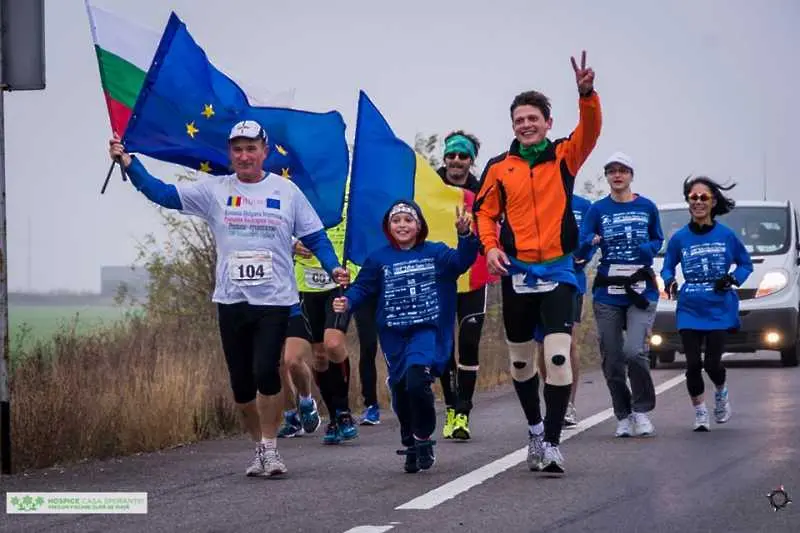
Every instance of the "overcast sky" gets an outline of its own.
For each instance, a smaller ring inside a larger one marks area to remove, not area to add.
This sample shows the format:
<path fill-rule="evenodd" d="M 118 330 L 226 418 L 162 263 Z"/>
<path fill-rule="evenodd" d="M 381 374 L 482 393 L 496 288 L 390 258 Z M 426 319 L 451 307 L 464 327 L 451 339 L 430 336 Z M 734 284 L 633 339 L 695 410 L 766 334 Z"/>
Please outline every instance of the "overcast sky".
<path fill-rule="evenodd" d="M 603 130 L 596 148 L 579 175 L 580 181 L 597 176 L 606 157 L 620 149 L 636 161 L 635 190 L 658 202 L 679 201 L 681 180 L 690 173 L 706 173 L 716 178 L 738 180 L 737 199 L 762 199 L 764 167 L 768 177 L 767 198 L 800 202 L 795 186 L 800 150 L 795 146 L 800 113 L 794 104 L 800 84 L 797 57 L 799 51 L 800 3 L 791 0 L 615 1 L 464 0 L 457 2 L 410 0 L 395 2 L 356 1 L 184 0 L 95 0 L 94 4 L 160 31 L 174 9 L 212 60 L 233 77 L 240 76 L 270 90 L 296 89 L 294 107 L 318 111 L 338 109 L 346 119 L 348 139 L 353 140 L 358 91 L 365 89 L 399 136 L 412 143 L 416 132 L 443 134 L 461 127 L 477 134 L 483 143 L 478 164 L 505 150 L 512 137 L 508 106 L 516 93 L 534 88 L 552 97 L 554 123 L 551 138 L 567 135 L 577 122 L 577 94 L 569 58 L 586 48 L 603 106 Z M 149 232 L 164 237 L 157 212 L 147 200 L 116 175 L 104 196 L 98 194 L 108 165 L 106 148 L 110 130 L 83 0 L 46 0 L 47 88 L 43 91 L 5 94 L 9 285 L 11 290 L 99 290 L 101 265 L 129 265 L 136 259 L 136 244 Z M 150 162 L 149 168 L 166 180 L 173 180 L 178 167 Z"/>

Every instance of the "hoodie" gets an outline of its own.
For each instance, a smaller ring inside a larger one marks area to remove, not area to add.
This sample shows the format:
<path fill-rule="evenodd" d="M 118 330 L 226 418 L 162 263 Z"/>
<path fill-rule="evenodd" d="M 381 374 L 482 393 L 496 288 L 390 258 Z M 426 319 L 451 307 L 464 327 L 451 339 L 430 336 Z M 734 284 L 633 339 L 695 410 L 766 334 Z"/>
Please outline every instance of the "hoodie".
<path fill-rule="evenodd" d="M 371 253 L 365 261 L 358 275 L 345 294 L 353 311 L 375 295 L 378 301 L 376 320 L 380 343 L 388 365 L 390 384 L 394 385 L 402 379 L 410 365 L 421 365 L 429 368 L 434 377 L 441 375 L 451 355 L 456 309 L 457 279 L 469 269 L 477 257 L 479 242 L 474 234 L 459 236 L 457 250 L 443 243 L 426 241 L 428 226 L 419 206 L 412 201 L 404 200 L 393 203 L 383 217 L 383 229 L 389 244 Z M 389 216 L 393 208 L 401 203 L 412 206 L 421 227 L 414 246 L 406 250 L 401 249 L 389 232 Z"/>

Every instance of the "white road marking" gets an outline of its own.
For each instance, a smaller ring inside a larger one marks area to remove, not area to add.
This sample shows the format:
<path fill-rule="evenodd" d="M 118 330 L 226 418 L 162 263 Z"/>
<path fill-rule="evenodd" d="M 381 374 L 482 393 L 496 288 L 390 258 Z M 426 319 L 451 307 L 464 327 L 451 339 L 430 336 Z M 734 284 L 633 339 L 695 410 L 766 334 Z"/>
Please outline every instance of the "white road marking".
<path fill-rule="evenodd" d="M 358 526 L 345 531 L 345 533 L 384 533 L 391 530 L 397 523 L 394 523 L 391 525 L 376 526 L 374 525 Z"/>
<path fill-rule="evenodd" d="M 428 510 L 448 500 L 525 461 L 527 457 L 527 445 L 501 458 L 453 480 L 397 507 L 396 510 Z M 563 433 L 562 442 L 567 440 L 613 417 L 613 410 L 609 408 L 580 421 L 577 426 Z M 680 384 L 685 381 L 685 376 L 681 374 L 666 381 L 655 387 L 656 394 L 658 395 Z"/>

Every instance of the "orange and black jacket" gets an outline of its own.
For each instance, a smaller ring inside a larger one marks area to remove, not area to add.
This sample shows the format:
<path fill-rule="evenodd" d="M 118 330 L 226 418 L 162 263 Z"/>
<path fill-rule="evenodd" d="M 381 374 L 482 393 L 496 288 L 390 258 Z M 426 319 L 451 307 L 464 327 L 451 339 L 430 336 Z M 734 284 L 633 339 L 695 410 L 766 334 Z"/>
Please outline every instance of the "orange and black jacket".
<path fill-rule="evenodd" d="M 570 136 L 548 143 L 547 148 L 532 166 L 520 154 L 518 141 L 514 139 L 508 152 L 495 157 L 488 162 L 481 178 L 481 187 L 473 206 L 480 240 L 484 253 L 499 246 L 509 255 L 527 263 L 537 263 L 554 260 L 577 249 L 579 229 L 570 206 L 576 175 L 592 151 L 600 134 L 602 120 L 599 97 L 593 92 L 587 96 L 579 98 L 579 123 Z M 498 220 L 501 224 L 499 239 L 496 229 Z"/>

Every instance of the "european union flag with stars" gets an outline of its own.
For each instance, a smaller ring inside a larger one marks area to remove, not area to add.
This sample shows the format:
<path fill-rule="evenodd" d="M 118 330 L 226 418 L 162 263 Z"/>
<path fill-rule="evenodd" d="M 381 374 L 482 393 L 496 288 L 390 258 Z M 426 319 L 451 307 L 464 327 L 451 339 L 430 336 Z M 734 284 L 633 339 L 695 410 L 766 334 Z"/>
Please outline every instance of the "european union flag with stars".
<path fill-rule="evenodd" d="M 227 148 L 229 131 L 236 122 L 247 119 L 259 122 L 266 129 L 269 139 L 270 151 L 264 165 L 265 170 L 290 178 L 305 193 L 327 229 L 341 222 L 349 163 L 349 153 L 345 136 L 345 124 L 341 114 L 336 111 L 317 113 L 292 109 L 250 106 L 244 91 L 232 80 L 211 64 L 202 48 L 197 45 L 178 16 L 172 12 L 133 110 L 131 118 L 122 140 L 129 152 L 143 154 L 158 160 L 174 163 L 215 175 L 231 174 Z"/>

